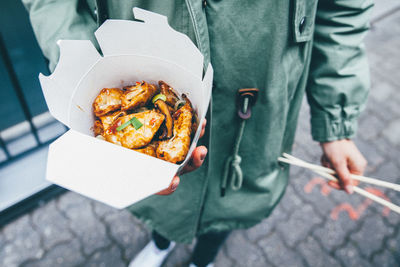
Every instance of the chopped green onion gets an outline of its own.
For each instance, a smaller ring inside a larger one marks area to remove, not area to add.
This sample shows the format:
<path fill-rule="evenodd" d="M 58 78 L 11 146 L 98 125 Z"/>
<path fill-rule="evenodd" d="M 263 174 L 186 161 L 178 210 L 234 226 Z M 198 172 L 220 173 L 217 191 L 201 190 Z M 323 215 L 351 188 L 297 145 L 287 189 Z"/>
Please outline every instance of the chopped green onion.
<path fill-rule="evenodd" d="M 118 131 L 120 131 L 127 127 L 127 126 L 131 124 L 131 120 L 128 121 L 124 123 L 115 129 Z"/>
<path fill-rule="evenodd" d="M 143 125 L 136 117 L 133 117 L 130 121 L 135 129 L 137 130 L 141 128 Z"/>
<path fill-rule="evenodd" d="M 157 95 L 153 97 L 152 101 L 153 105 L 156 101 L 162 99 L 160 100 L 166 101 L 166 96 L 163 94 L 157 94 Z"/>
<path fill-rule="evenodd" d="M 132 125 L 136 130 L 140 129 L 143 125 L 136 117 L 133 117 L 133 118 L 129 120 L 120 126 L 116 128 L 117 131 L 121 131 L 122 130 L 131 124 L 132 124 Z"/>
<path fill-rule="evenodd" d="M 186 101 L 182 100 L 178 100 L 175 104 L 174 109 L 177 110 L 178 109 L 186 103 Z"/>

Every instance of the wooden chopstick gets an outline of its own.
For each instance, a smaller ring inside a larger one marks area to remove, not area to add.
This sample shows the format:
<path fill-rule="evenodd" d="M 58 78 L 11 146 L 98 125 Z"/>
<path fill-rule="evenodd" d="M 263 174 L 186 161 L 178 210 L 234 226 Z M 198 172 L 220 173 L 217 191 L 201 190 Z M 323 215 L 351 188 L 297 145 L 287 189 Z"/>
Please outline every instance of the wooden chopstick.
<path fill-rule="evenodd" d="M 395 190 L 400 192 L 400 185 L 388 182 L 373 178 L 362 176 L 360 175 L 350 174 L 350 177 L 355 180 L 384 187 Z M 283 153 L 283 156 L 290 160 L 294 162 L 298 162 L 298 164 L 293 164 L 298 166 L 305 167 L 310 169 L 323 171 L 330 174 L 335 175 L 336 175 L 336 172 L 332 169 L 317 165 L 306 162 L 286 153 Z"/>
<path fill-rule="evenodd" d="M 279 161 L 298 166 L 306 168 L 311 170 L 318 174 L 324 178 L 334 181 L 339 181 L 333 174 L 328 173 L 325 169 L 332 171 L 331 169 L 316 165 L 308 163 L 304 161 L 285 153 L 284 154 L 282 154 L 287 158 L 279 157 L 278 159 Z M 400 214 L 400 207 L 386 200 L 379 197 L 360 188 L 356 186 L 353 186 L 354 192 L 355 192 L 380 204 L 387 207 L 393 211 Z"/>

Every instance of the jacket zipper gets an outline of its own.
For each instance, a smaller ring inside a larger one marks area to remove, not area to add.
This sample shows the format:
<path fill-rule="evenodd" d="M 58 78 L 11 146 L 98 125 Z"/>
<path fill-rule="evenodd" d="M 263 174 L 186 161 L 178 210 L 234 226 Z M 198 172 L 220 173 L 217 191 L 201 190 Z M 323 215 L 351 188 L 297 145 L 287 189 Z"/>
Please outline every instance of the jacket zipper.
<path fill-rule="evenodd" d="M 207 191 L 209 175 L 210 156 L 210 152 L 209 150 L 208 157 L 207 168 L 205 171 L 205 181 L 202 188 L 199 205 L 198 211 L 197 213 L 198 215 L 194 229 L 194 234 L 196 235 L 200 227 L 201 216 L 203 212 L 204 208 L 204 202 Z M 201 52 L 205 51 L 204 50 L 201 40 L 199 31 L 199 27 L 198 23 L 195 18 L 196 15 L 191 2 L 190 0 L 185 0 L 189 13 L 193 26 L 196 40 L 198 47 Z M 212 101 L 211 101 L 209 106 L 210 116 L 210 121 L 208 121 L 209 125 L 211 125 L 212 113 Z M 211 140 L 211 127 L 209 127 L 210 131 L 209 132 L 209 138 L 208 142 L 210 148 Z"/>

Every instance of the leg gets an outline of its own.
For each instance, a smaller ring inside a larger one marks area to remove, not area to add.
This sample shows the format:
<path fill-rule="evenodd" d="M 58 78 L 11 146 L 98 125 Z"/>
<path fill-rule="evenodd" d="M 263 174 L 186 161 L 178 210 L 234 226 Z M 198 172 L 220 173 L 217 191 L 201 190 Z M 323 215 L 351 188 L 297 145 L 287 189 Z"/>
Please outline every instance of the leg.
<path fill-rule="evenodd" d="M 152 234 L 152 238 L 156 245 L 160 250 L 164 250 L 168 248 L 171 242 L 167 239 L 158 233 L 159 232 L 153 231 Z"/>
<path fill-rule="evenodd" d="M 192 258 L 192 262 L 198 267 L 204 267 L 208 264 L 212 262 L 217 254 L 220 248 L 228 236 L 230 231 L 222 232 L 207 233 L 198 237 L 198 240 L 194 250 Z"/>
<path fill-rule="evenodd" d="M 152 239 L 138 254 L 134 259 L 130 262 L 129 267 L 144 267 L 142 266 L 151 267 L 160 267 L 165 259 L 168 255 L 170 251 L 175 247 L 175 243 L 165 238 L 155 231 L 153 231 L 152 235 Z"/>

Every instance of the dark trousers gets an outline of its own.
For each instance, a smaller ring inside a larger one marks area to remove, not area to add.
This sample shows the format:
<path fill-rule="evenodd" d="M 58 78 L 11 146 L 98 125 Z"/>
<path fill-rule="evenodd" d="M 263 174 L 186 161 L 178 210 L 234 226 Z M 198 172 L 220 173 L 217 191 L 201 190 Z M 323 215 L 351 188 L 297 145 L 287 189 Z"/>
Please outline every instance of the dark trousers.
<path fill-rule="evenodd" d="M 228 236 L 230 231 L 223 232 L 213 233 L 214 232 L 204 234 L 199 236 L 195 247 L 192 256 L 192 262 L 198 267 L 204 267 L 208 264 L 213 261 L 219 250 L 222 245 Z M 156 245 L 160 249 L 167 249 L 170 243 L 170 241 L 153 230 L 152 237 Z"/>

